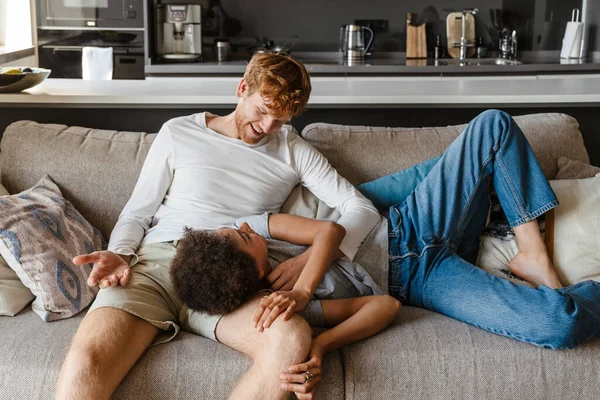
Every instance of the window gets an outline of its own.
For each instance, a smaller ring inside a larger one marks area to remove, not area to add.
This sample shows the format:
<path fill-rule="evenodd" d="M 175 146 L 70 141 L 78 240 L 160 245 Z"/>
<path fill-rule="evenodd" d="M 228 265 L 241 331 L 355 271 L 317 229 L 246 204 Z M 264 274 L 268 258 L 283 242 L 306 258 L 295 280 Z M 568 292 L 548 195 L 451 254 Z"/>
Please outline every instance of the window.
<path fill-rule="evenodd" d="M 12 48 L 24 48 L 32 45 L 32 30 L 31 25 L 30 2 L 26 0 L 0 0 L 0 46 L 4 46 Z"/>

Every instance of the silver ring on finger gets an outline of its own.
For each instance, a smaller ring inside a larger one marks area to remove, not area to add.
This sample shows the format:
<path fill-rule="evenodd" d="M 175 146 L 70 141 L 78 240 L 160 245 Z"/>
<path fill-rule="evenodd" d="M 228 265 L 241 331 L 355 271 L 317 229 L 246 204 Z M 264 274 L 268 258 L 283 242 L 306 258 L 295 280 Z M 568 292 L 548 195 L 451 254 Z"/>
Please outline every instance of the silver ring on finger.
<path fill-rule="evenodd" d="M 314 377 L 314 375 L 309 371 L 305 371 L 306 378 L 304 383 L 308 383 L 312 381 Z"/>

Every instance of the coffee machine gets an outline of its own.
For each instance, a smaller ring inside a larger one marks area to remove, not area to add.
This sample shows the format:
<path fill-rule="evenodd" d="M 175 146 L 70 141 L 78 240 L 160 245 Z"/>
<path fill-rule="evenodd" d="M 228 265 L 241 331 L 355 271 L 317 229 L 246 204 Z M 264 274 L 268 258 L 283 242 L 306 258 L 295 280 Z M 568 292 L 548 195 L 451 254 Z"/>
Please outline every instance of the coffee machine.
<path fill-rule="evenodd" d="M 202 10 L 201 5 L 197 4 L 174 3 L 169 2 L 166 4 L 157 4 L 156 13 L 156 30 L 157 34 L 156 41 L 156 52 L 158 57 L 166 60 L 175 61 L 197 61 L 201 59 L 202 55 L 202 43 L 201 22 Z"/>

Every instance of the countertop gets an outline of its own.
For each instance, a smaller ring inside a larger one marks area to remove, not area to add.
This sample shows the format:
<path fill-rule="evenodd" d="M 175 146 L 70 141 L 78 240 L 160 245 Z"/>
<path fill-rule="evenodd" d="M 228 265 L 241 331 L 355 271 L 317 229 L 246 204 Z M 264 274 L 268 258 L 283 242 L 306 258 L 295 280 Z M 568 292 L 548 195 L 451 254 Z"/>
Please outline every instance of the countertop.
<path fill-rule="evenodd" d="M 405 53 L 377 53 L 367 57 L 361 61 L 343 61 L 337 52 L 300 52 L 291 54 L 305 64 L 311 75 L 349 75 L 347 76 L 380 74 L 393 75 L 503 75 L 562 73 L 600 73 L 600 61 L 597 55 L 591 55 L 588 59 L 576 60 L 561 60 L 557 51 L 542 51 L 538 52 L 523 52 L 519 59 L 519 63 L 515 65 L 500 65 L 488 64 L 496 55 L 491 53 L 489 59 L 470 59 L 468 64 L 460 65 L 459 60 L 445 59 L 406 59 Z M 157 64 L 145 65 L 145 72 L 147 76 L 166 76 L 189 75 L 200 76 L 223 75 L 243 75 L 248 61 L 248 55 L 237 54 L 232 56 L 232 61 L 219 62 L 213 61 L 207 56 L 205 62 Z"/>
<path fill-rule="evenodd" d="M 447 107 L 473 105 L 477 106 L 522 105 L 532 106 L 565 104 L 583 106 L 600 104 L 600 74 L 590 75 L 563 75 L 492 77 L 312 77 L 313 90 L 309 102 L 309 107 L 333 108 L 362 107 Z M 39 85 L 20 93 L 0 94 L 0 107 L 106 107 L 129 108 L 174 108 L 184 106 L 234 107 L 237 103 L 235 91 L 239 81 L 238 77 L 198 78 L 151 78 L 139 80 L 87 81 L 75 79 L 48 79 Z"/>
<path fill-rule="evenodd" d="M 31 46 L 14 47 L 4 46 L 0 46 L 0 65 L 11 62 L 15 60 L 21 59 L 35 54 L 35 47 Z"/>

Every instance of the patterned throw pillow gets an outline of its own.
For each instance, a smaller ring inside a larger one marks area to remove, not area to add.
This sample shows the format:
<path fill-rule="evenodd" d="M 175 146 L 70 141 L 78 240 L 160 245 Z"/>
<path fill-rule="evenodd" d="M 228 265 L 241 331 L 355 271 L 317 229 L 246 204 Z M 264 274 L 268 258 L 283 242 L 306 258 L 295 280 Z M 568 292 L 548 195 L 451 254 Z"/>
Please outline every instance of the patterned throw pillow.
<path fill-rule="evenodd" d="M 22 281 L 36 297 L 32 305 L 33 310 L 46 322 L 72 317 L 87 307 L 93 300 L 98 291 L 97 287 L 92 288 L 85 284 L 93 265 L 79 266 L 72 264 L 72 258 L 77 255 L 105 249 L 106 245 L 100 232 L 85 220 L 69 201 L 65 200 L 58 186 L 46 175 L 33 187 L 16 195 L 0 197 L 0 253 Z"/>

